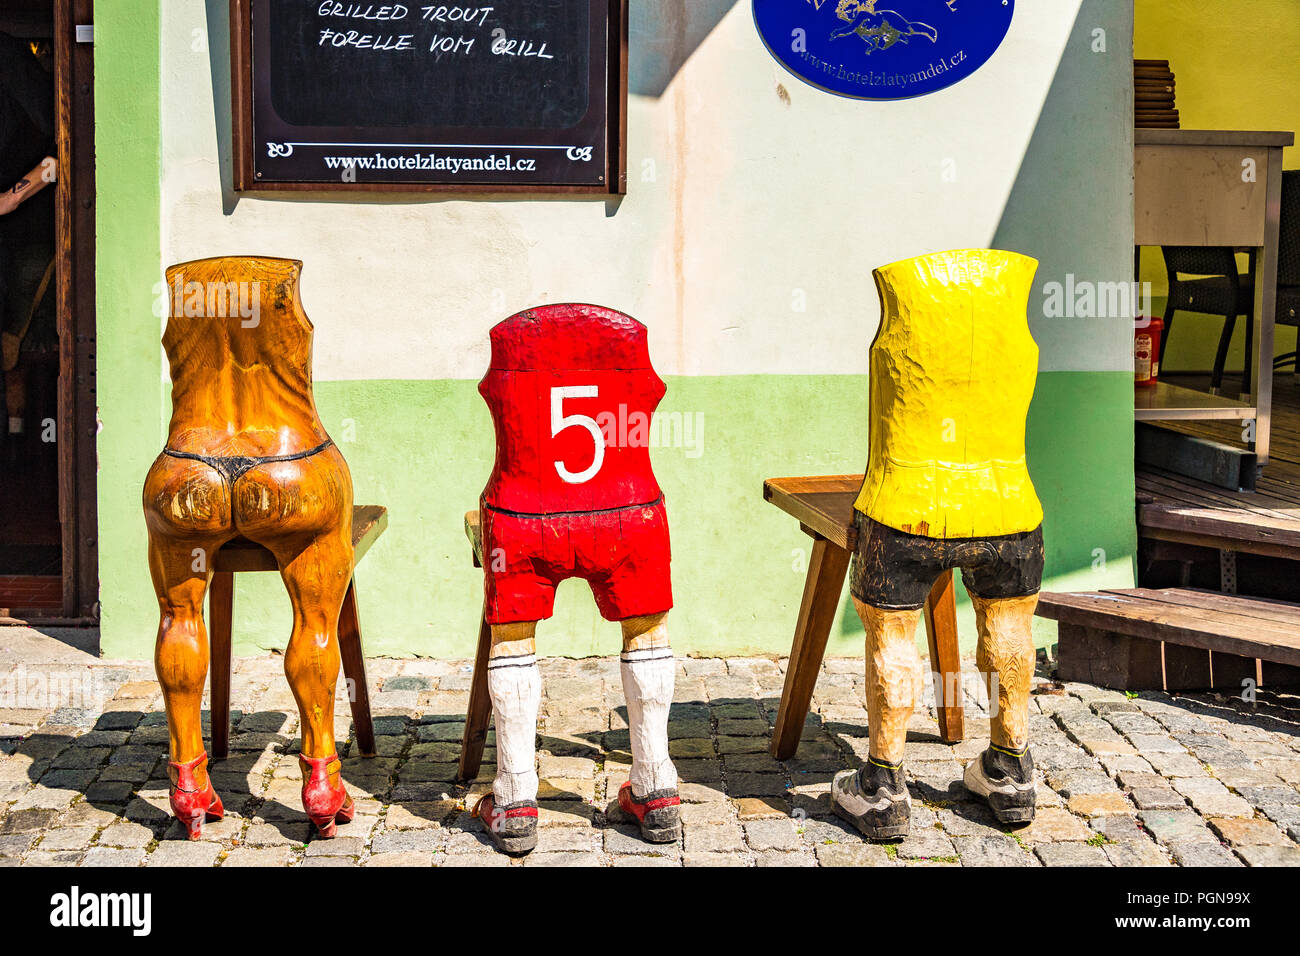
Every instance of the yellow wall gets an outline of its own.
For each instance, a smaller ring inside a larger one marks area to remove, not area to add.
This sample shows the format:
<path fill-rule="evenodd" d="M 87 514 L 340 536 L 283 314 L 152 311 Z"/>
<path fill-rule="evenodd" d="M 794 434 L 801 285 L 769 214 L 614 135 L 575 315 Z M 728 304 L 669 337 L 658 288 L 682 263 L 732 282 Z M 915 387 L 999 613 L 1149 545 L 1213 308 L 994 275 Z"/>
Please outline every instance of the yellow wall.
<path fill-rule="evenodd" d="M 1183 129 L 1300 130 L 1300 0 L 1232 0 L 1225 4 L 1209 4 L 1202 0 L 1135 0 L 1134 57 L 1169 60 L 1176 79 L 1176 103 Z M 1223 319 L 1179 312 L 1166 356 L 1167 370 L 1211 368 Z M 1164 265 L 1158 250 L 1147 249 L 1142 256 L 1142 280 L 1152 282 L 1155 311 L 1162 311 L 1166 289 Z M 1240 370 L 1243 325 L 1239 320 L 1227 368 Z M 1278 353 L 1295 349 L 1295 330 L 1278 328 Z M 1283 152 L 1285 168 L 1300 168 L 1300 148 L 1292 147 Z"/>

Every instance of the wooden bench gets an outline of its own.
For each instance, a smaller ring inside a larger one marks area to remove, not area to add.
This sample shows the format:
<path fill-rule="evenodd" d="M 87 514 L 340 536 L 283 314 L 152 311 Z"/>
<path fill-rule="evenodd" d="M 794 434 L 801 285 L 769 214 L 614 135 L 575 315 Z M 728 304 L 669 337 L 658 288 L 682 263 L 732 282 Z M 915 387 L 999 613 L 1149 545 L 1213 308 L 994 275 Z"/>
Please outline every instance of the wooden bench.
<path fill-rule="evenodd" d="M 1254 681 L 1256 686 L 1295 678 L 1288 668 L 1300 666 L 1300 605 L 1269 599 L 1237 596 L 1189 588 L 1137 589 L 1041 594 L 1037 615 L 1058 621 L 1058 677 L 1063 680 L 1080 681 L 1123 690 L 1182 690 L 1222 688 L 1240 692 L 1244 681 Z"/>
<path fill-rule="evenodd" d="M 796 752 L 805 721 L 857 536 L 852 524 L 853 506 L 864 477 L 860 475 L 772 478 L 764 483 L 764 499 L 799 520 L 801 529 L 814 539 L 783 690 L 770 749 L 773 756 L 784 761 Z M 955 596 L 952 572 L 946 572 L 935 582 L 924 609 L 932 670 L 938 675 L 937 704 L 940 739 L 951 744 L 963 740 L 964 724 L 960 698 L 961 666 L 955 612 Z"/>
<path fill-rule="evenodd" d="M 230 722 L 230 693 L 232 654 L 232 621 L 234 574 L 242 572 L 279 571 L 275 557 L 268 549 L 246 539 L 238 538 L 222 546 L 215 557 L 214 570 L 209 590 L 208 628 L 210 645 L 212 758 L 221 760 L 228 755 Z M 364 756 L 374 756 L 375 746 L 354 580 L 349 583 L 340 614 L 338 635 L 344 675 L 350 684 L 350 700 L 358 747 Z M 355 567 L 387 526 L 387 511 L 382 506 L 354 506 L 352 528 Z"/>

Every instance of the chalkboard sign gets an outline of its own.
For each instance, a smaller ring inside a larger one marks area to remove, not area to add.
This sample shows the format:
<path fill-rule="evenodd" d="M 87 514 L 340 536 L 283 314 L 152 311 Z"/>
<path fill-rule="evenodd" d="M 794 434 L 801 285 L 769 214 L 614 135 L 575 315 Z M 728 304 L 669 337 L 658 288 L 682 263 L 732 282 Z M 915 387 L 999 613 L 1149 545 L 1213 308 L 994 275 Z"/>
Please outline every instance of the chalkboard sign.
<path fill-rule="evenodd" d="M 239 190 L 442 190 L 622 194 L 625 190 L 627 0 L 487 0 L 481 3 L 391 3 L 344 0 L 231 0 L 235 188 Z"/>

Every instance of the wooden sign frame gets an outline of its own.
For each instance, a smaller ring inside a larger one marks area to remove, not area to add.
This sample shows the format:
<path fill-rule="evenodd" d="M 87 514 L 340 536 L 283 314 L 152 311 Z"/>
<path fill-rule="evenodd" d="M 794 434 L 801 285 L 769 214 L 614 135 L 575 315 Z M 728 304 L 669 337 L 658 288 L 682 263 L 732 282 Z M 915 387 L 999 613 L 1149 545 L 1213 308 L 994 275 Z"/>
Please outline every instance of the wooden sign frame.
<path fill-rule="evenodd" d="M 529 194 L 609 197 L 627 194 L 628 0 L 608 0 L 610 28 L 607 49 L 606 132 L 607 143 L 603 181 L 599 184 L 515 183 L 444 183 L 367 181 L 331 182 L 272 181 L 258 176 L 254 168 L 254 151 L 257 147 L 253 121 L 253 98 L 254 94 L 252 17 L 253 0 L 230 0 L 230 31 L 233 188 L 238 192 L 381 193 Z"/>

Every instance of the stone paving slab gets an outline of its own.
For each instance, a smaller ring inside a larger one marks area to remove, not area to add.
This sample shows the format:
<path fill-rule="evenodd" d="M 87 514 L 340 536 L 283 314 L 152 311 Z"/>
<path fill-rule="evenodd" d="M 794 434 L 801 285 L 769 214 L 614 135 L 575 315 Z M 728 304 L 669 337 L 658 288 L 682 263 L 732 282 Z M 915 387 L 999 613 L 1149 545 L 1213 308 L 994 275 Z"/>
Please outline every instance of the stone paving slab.
<path fill-rule="evenodd" d="M 341 696 L 336 718 L 345 778 L 359 810 L 333 841 L 318 840 L 303 816 L 298 796 L 298 718 L 276 654 L 235 662 L 232 756 L 210 768 L 227 809 L 226 819 L 205 825 L 202 841 L 189 842 L 168 814 L 165 716 L 150 662 L 98 660 L 87 653 L 84 636 L 55 640 L 28 629 L 6 629 L 19 635 L 0 656 L 0 691 L 7 675 L 45 673 L 68 687 L 91 688 L 89 699 L 0 700 L 0 864 L 52 866 L 1097 866 L 1300 866 L 1300 708 L 1293 696 L 1249 704 L 1216 695 L 1124 694 L 1083 684 L 1043 685 L 1031 699 L 1031 736 L 1038 776 L 1039 813 L 1032 826 L 1003 828 L 960 782 L 964 767 L 987 743 L 987 707 L 971 662 L 967 662 L 967 740 L 952 746 L 939 743 L 934 708 L 921 704 L 910 722 L 907 773 L 913 801 L 912 832 L 901 842 L 873 845 L 833 815 L 827 794 L 835 771 L 856 765 L 868 748 L 862 659 L 826 660 L 797 754 L 781 763 L 766 752 L 787 661 L 762 658 L 680 658 L 670 746 L 682 778 L 683 837 L 677 844 L 650 846 L 622 819 L 614 800 L 631 761 L 617 658 L 543 660 L 544 701 L 539 726 L 540 846 L 523 861 L 498 855 L 468 810 L 490 788 L 495 752 L 491 734 L 478 780 L 463 785 L 454 780 L 471 664 L 467 661 L 372 660 L 378 757 L 355 755 L 346 703 Z"/>

